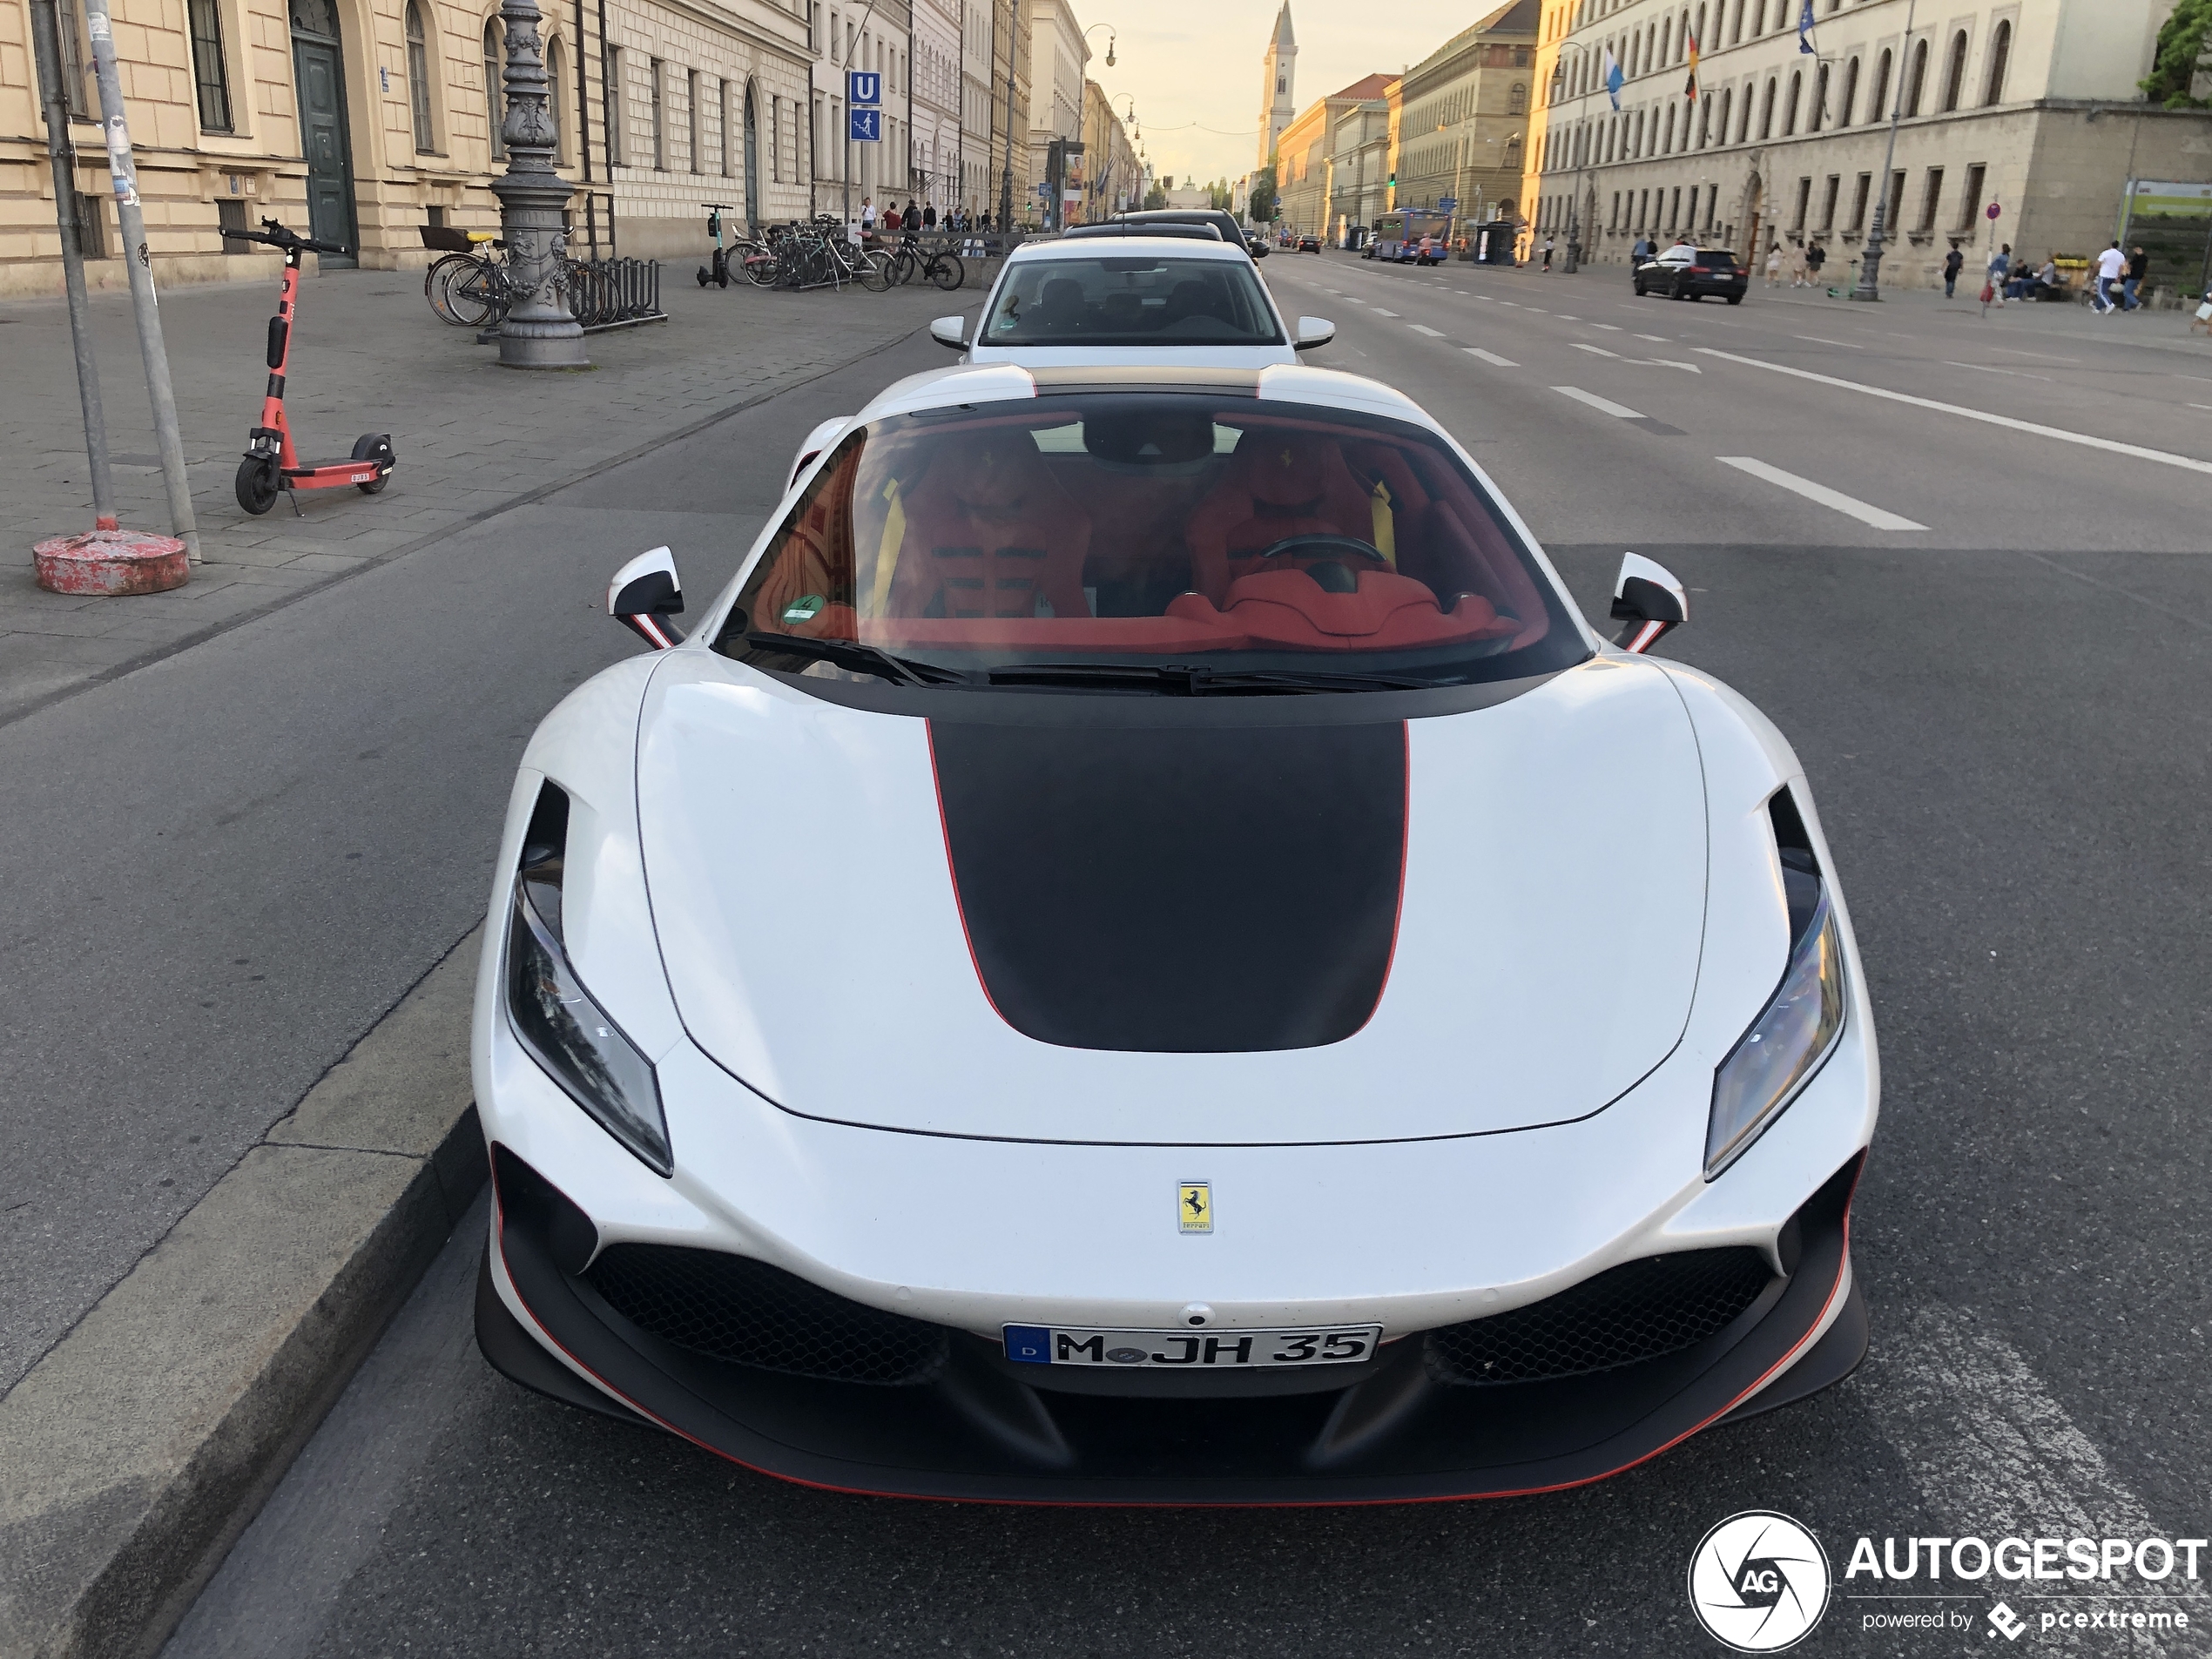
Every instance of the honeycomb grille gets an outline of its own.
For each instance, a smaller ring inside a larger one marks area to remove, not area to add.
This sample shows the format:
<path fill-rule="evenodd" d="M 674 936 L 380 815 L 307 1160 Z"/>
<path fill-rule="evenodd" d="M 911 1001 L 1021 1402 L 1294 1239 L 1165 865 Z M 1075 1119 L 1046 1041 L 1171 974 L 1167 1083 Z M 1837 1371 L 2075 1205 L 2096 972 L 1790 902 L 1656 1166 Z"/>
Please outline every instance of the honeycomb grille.
<path fill-rule="evenodd" d="M 1772 1277 L 1765 1256 L 1752 1247 L 1738 1247 L 1656 1257 L 1619 1265 L 1544 1300 L 1504 1313 L 1433 1331 L 1426 1340 L 1429 1367 L 1440 1380 L 1469 1385 L 1517 1383 L 1571 1377 L 1622 1366 L 1683 1350 L 1719 1332 L 1755 1301 Z"/>
<path fill-rule="evenodd" d="M 943 1365 L 949 1351 L 946 1329 L 849 1301 L 769 1264 L 725 1252 L 625 1243 L 606 1248 L 588 1271 L 587 1278 L 609 1305 L 641 1329 L 674 1345 L 717 1359 L 813 1379 L 894 1386 L 927 1382 Z"/>

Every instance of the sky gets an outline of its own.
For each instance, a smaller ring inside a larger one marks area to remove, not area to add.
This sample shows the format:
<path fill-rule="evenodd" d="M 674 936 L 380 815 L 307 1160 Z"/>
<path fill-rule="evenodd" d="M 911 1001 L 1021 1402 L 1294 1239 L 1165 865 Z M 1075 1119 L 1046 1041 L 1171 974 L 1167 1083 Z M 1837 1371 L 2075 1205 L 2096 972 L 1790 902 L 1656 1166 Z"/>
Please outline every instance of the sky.
<path fill-rule="evenodd" d="M 1262 64 L 1281 0 L 1073 0 L 1093 50 L 1087 69 L 1125 115 L 1132 95 L 1144 151 L 1161 174 L 1205 180 L 1241 177 L 1255 165 L 1261 107 Z M 1292 26 L 1298 47 L 1293 91 L 1298 110 L 1372 72 L 1399 73 L 1501 3 L 1486 0 L 1291 0 Z M 1112 24 L 1116 66 L 1104 66 L 1109 30 L 1094 24 Z"/>

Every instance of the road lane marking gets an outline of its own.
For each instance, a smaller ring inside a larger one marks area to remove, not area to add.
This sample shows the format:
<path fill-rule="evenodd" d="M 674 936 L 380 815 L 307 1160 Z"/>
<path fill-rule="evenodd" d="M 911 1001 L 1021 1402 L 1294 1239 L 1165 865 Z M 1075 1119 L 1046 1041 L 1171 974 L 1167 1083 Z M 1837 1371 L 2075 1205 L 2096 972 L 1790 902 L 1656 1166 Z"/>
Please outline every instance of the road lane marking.
<path fill-rule="evenodd" d="M 1540 314 L 1550 314 L 1545 308 L 1530 306 L 1523 307 Z"/>
<path fill-rule="evenodd" d="M 1649 360 L 1627 360 L 1642 366 L 1655 366 L 1673 368 L 1702 375 L 1702 370 L 1696 366 L 1673 360 L 1652 359 Z"/>
<path fill-rule="evenodd" d="M 1397 318 L 1399 314 L 1378 307 L 1372 307 L 1375 315 L 1393 319 Z"/>
<path fill-rule="evenodd" d="M 1550 388 L 1555 392 L 1615 418 L 1635 420 L 1649 419 L 1639 412 L 1577 388 L 1560 386 Z"/>
<path fill-rule="evenodd" d="M 2212 405 L 2202 404 L 2191 402 L 2188 406 L 2195 409 L 2212 411 Z"/>
<path fill-rule="evenodd" d="M 1995 374 L 2006 376 L 2026 378 L 2052 383 L 2052 377 L 1996 367 L 1977 365 L 1942 359 L 1946 365 L 1979 372 Z"/>
<path fill-rule="evenodd" d="M 1434 338 L 1443 338 L 1443 332 L 1424 325 L 1414 323 L 1407 325 L 1413 331 Z"/>
<path fill-rule="evenodd" d="M 1656 343 L 1672 343 L 1670 337 L 1658 336 L 1638 333 L 1635 337 L 1638 339 Z"/>
<path fill-rule="evenodd" d="M 1599 356 L 1618 360 L 1619 354 L 1596 345 L 1584 342 L 1572 342 L 1574 347 Z"/>
<path fill-rule="evenodd" d="M 1578 317 L 1567 314 L 1556 314 L 1557 320 L 1581 320 Z"/>
<path fill-rule="evenodd" d="M 1795 338 L 1817 343 L 1824 343 L 1851 349 L 1866 349 L 1862 346 L 1822 337 L 1799 334 Z"/>
<path fill-rule="evenodd" d="M 1697 352 L 1737 363 L 2013 430 L 2212 475 L 2212 462 L 2174 454 L 2080 432 L 2070 431 L 1793 368 L 1710 347 L 1695 347 Z"/>
<path fill-rule="evenodd" d="M 1754 457 L 1719 456 L 1718 461 L 1883 530 L 1922 531 L 1927 527 L 1782 469 Z"/>
<path fill-rule="evenodd" d="M 1510 307 L 1514 307 L 1517 308 L 1519 302 L 1501 300 L 1499 303 Z"/>
<path fill-rule="evenodd" d="M 1592 326 L 1601 329 L 1615 332 L 1620 332 L 1623 331 L 1621 326 L 1608 324 L 1601 322 L 1594 322 Z"/>
<path fill-rule="evenodd" d="M 1465 352 L 1494 366 L 1510 368 L 1519 367 L 1516 362 L 1486 350 L 1471 347 L 1462 348 Z"/>

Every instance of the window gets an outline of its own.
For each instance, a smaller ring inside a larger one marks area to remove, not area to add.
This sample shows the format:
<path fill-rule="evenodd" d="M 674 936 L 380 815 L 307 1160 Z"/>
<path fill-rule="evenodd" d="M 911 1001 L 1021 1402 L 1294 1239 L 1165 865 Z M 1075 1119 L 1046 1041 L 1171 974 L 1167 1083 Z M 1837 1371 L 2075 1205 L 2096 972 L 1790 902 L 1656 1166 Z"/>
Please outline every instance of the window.
<path fill-rule="evenodd" d="M 193 69 L 197 88 L 199 124 L 203 131 L 226 133 L 233 131 L 231 103 L 218 0 L 190 0 L 188 10 Z"/>
<path fill-rule="evenodd" d="M 1770 77 L 1766 84 L 1761 107 L 1759 120 L 1759 139 L 1764 142 L 1770 137 L 1772 118 L 1777 88 L 1777 80 Z"/>
<path fill-rule="evenodd" d="M 704 173 L 701 125 L 698 71 L 693 69 L 685 71 L 687 137 L 686 170 L 694 174 Z"/>
<path fill-rule="evenodd" d="M 1927 64 L 1929 43 L 1924 40 L 1916 44 L 1912 50 L 1910 71 L 1905 85 L 1904 114 L 1908 118 L 1919 116 L 1921 112 Z"/>
<path fill-rule="evenodd" d="M 1962 233 L 1970 233 L 1973 230 L 1984 203 L 1986 173 L 1986 164 L 1975 164 L 1967 169 L 1965 195 L 1962 199 L 1959 226 Z"/>
<path fill-rule="evenodd" d="M 1992 105 L 2002 103 L 2013 27 L 2010 21 L 2000 23 L 1993 37 L 1985 103 Z"/>
<path fill-rule="evenodd" d="M 1840 195 L 1841 179 L 1838 174 L 1826 177 L 1823 194 L 1823 203 L 1820 227 L 1823 233 L 1832 232 Z"/>
<path fill-rule="evenodd" d="M 1873 93 L 1867 114 L 1870 123 L 1886 119 L 1889 113 L 1888 105 L 1892 57 L 1891 51 L 1885 50 L 1878 59 Z"/>
<path fill-rule="evenodd" d="M 1798 180 L 1796 194 L 1795 211 L 1790 228 L 1793 233 L 1801 232 L 1805 228 L 1809 213 L 1812 179 L 1808 176 Z"/>
<path fill-rule="evenodd" d="M 1855 185 L 1850 219 L 1846 227 L 1847 233 L 1857 233 L 1864 229 L 1871 185 L 1871 173 L 1862 173 L 1858 176 Z"/>
<path fill-rule="evenodd" d="M 657 57 L 649 57 L 649 107 L 652 165 L 655 170 L 665 171 L 667 166 L 664 96 L 664 61 Z"/>
<path fill-rule="evenodd" d="M 431 114 L 428 57 L 423 21 L 417 0 L 408 0 L 405 13 L 406 57 L 414 145 L 417 153 L 435 152 Z"/>
<path fill-rule="evenodd" d="M 570 89 L 564 48 L 561 40 L 556 37 L 547 42 L 546 67 L 548 80 L 548 117 L 553 127 L 554 161 L 557 165 L 566 165 L 570 158 L 565 146 L 570 124 L 565 115 L 565 99 Z"/>
<path fill-rule="evenodd" d="M 729 79 L 725 76 L 718 81 L 718 112 L 720 138 L 718 150 L 720 174 L 725 177 L 732 176 L 732 159 L 731 138 L 732 128 L 732 88 Z"/>
<path fill-rule="evenodd" d="M 1839 127 L 1847 127 L 1852 123 L 1858 83 L 1860 64 L 1858 57 L 1853 57 L 1848 64 L 1845 71 L 1841 105 L 1836 125 Z"/>
<path fill-rule="evenodd" d="M 1812 105 L 1808 113 L 1808 132 L 1817 133 L 1821 131 L 1824 125 L 1829 89 L 1830 71 L 1829 66 L 1824 64 L 1819 66 L 1816 77 Z"/>
<path fill-rule="evenodd" d="M 1905 172 L 1900 169 L 1892 173 L 1885 209 L 1885 226 L 1892 235 L 1896 234 L 1902 215 L 1906 178 Z"/>
<path fill-rule="evenodd" d="M 1803 82 L 1802 72 L 1793 72 L 1790 81 L 1783 131 L 1783 137 L 1792 136 L 1796 132 Z"/>
<path fill-rule="evenodd" d="M 610 45 L 604 48 L 603 60 L 603 117 L 606 137 L 607 162 L 610 167 L 628 165 L 628 145 L 624 125 L 626 120 L 624 86 L 624 57 L 621 49 Z"/>
<path fill-rule="evenodd" d="M 1932 167 L 1926 170 L 1923 200 L 1918 232 L 1924 234 L 1932 233 L 1937 221 L 1944 172 L 1941 167 Z"/>
<path fill-rule="evenodd" d="M 98 119 L 99 103 L 91 61 L 84 44 L 81 0 L 60 0 L 56 8 L 66 105 L 73 118 Z M 101 223 L 97 211 L 91 215 L 95 225 Z"/>
<path fill-rule="evenodd" d="M 1946 69 L 1942 110 L 1946 112 L 1959 110 L 1963 92 L 1964 78 L 1968 44 L 1968 35 L 1962 30 L 1955 34 L 1951 45 Z"/>
<path fill-rule="evenodd" d="M 243 200 L 234 197 L 220 197 L 216 203 L 219 231 L 244 231 L 249 228 Z M 221 246 L 226 254 L 240 254 L 254 252 L 255 244 L 241 240 L 233 240 L 226 236 Z"/>
<path fill-rule="evenodd" d="M 1718 126 L 1718 142 L 1724 145 L 1729 142 L 1728 135 L 1733 105 L 1733 88 L 1723 92 L 1721 102 L 1721 111 Z"/>
<path fill-rule="evenodd" d="M 506 153 L 502 129 L 503 123 L 503 84 L 501 69 L 501 40 L 497 24 L 487 22 L 482 37 L 482 57 L 484 78 L 489 148 L 493 159 L 504 159 Z"/>

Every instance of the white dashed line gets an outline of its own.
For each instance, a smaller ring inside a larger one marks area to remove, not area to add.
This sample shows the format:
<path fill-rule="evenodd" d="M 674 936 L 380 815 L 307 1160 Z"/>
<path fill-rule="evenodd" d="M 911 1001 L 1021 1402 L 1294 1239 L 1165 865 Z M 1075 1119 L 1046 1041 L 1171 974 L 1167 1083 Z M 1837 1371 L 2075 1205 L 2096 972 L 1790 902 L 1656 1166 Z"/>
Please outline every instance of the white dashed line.
<path fill-rule="evenodd" d="M 1927 527 L 1751 457 L 1720 456 L 1716 460 L 1880 529 L 1901 531 L 1922 531 Z"/>
<path fill-rule="evenodd" d="M 1978 372 L 1995 374 L 2010 377 L 2027 378 L 2052 384 L 2052 377 L 2032 374 L 2023 371 L 1942 360 L 1946 365 Z"/>
<path fill-rule="evenodd" d="M 1424 325 L 1415 323 L 1407 325 L 1413 331 L 1433 338 L 1443 338 L 1443 332 Z"/>
<path fill-rule="evenodd" d="M 1541 314 L 1549 314 L 1546 308 L 1530 306 L 1523 307 Z"/>
<path fill-rule="evenodd" d="M 1584 342 L 1572 342 L 1574 348 L 1607 358 L 1617 359 L 1619 354 L 1595 345 Z"/>
<path fill-rule="evenodd" d="M 1638 333 L 1635 337 L 1638 339 L 1656 343 L 1672 343 L 1669 337 L 1650 335 Z"/>
<path fill-rule="evenodd" d="M 1622 332 L 1622 326 L 1607 324 L 1601 322 L 1595 322 L 1592 326 L 1598 328 L 1614 332 Z"/>
<path fill-rule="evenodd" d="M 2191 402 L 2188 406 L 2195 409 L 2212 411 L 2212 405 L 2202 404 Z"/>
<path fill-rule="evenodd" d="M 1579 321 L 1580 318 L 1568 314 L 1555 314 L 1557 320 L 1562 320 Z"/>
<path fill-rule="evenodd" d="M 1851 349 L 1865 349 L 1861 346 L 1821 337 L 1799 334 L 1795 337 L 1804 341 L 1828 344 Z"/>
<path fill-rule="evenodd" d="M 1399 314 L 1378 307 L 1372 307 L 1375 315 L 1394 319 L 1398 317 Z"/>
<path fill-rule="evenodd" d="M 1507 368 L 1519 367 L 1516 362 L 1480 348 L 1465 347 L 1467 353 L 1494 366 Z"/>
<path fill-rule="evenodd" d="M 1500 300 L 1499 303 L 1510 307 L 1514 307 L 1518 308 L 1518 302 L 1507 300 Z"/>
<path fill-rule="evenodd" d="M 1574 387 L 1554 387 L 1552 390 L 1615 418 L 1640 420 L 1647 418 L 1637 411 Z"/>

